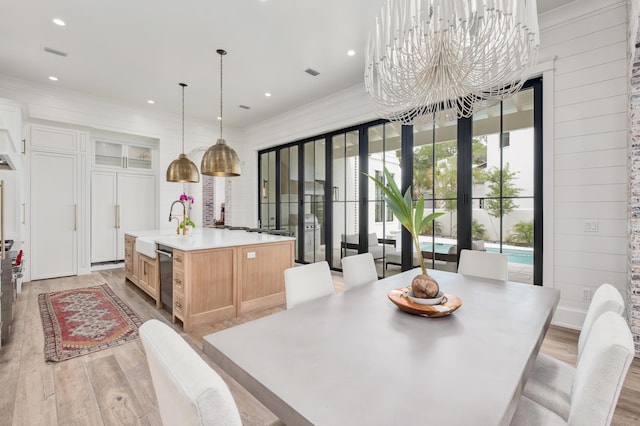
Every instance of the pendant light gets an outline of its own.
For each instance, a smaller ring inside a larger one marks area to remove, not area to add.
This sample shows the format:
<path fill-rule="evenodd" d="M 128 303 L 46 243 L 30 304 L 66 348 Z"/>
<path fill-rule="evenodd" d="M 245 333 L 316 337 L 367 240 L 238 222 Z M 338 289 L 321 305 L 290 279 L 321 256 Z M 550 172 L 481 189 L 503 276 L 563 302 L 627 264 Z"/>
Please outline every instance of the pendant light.
<path fill-rule="evenodd" d="M 222 136 L 223 123 L 222 118 L 222 57 L 228 53 L 224 50 L 218 48 L 217 52 L 220 56 L 220 136 L 215 145 L 208 148 L 203 157 L 201 164 L 201 171 L 203 175 L 220 176 L 240 176 L 240 166 L 238 156 L 234 150 L 228 146 Z"/>
<path fill-rule="evenodd" d="M 182 151 L 178 158 L 170 163 L 166 173 L 166 178 L 168 182 L 195 183 L 199 182 L 199 175 L 197 167 L 184 153 L 184 89 L 188 85 L 184 83 L 178 83 L 182 88 Z"/>

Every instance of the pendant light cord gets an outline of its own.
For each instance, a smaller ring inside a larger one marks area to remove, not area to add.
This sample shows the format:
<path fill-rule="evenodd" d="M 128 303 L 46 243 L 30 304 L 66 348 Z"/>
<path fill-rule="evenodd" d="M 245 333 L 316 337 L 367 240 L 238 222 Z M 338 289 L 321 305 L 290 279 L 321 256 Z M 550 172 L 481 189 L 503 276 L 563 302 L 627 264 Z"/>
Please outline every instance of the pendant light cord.
<path fill-rule="evenodd" d="M 222 51 L 218 50 L 218 52 L 220 55 L 220 139 L 223 139 L 223 135 L 222 137 L 223 131 L 223 65 L 222 63 L 223 59 L 223 55 L 227 53 L 223 49 Z"/>
<path fill-rule="evenodd" d="M 187 84 L 181 83 L 182 89 L 182 153 L 184 153 L 184 127 L 185 117 L 184 96 L 184 92 L 186 85 Z"/>

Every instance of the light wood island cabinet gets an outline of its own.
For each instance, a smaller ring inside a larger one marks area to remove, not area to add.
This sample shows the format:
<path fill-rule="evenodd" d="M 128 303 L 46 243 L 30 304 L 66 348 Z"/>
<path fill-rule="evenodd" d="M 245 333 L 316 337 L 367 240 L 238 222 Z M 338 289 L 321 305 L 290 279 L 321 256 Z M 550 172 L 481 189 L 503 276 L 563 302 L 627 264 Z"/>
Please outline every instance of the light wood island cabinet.
<path fill-rule="evenodd" d="M 138 285 L 138 268 L 139 266 L 138 253 L 135 249 L 135 243 L 136 237 L 129 235 L 125 235 L 125 277 L 135 284 Z"/>
<path fill-rule="evenodd" d="M 142 254 L 138 253 L 139 262 L 138 275 L 138 281 L 137 285 L 154 299 L 157 305 L 160 300 L 160 291 L 159 270 L 158 259 L 148 257 Z"/>
<path fill-rule="evenodd" d="M 284 279 L 284 270 L 293 266 L 294 252 L 294 241 L 287 241 L 241 246 L 189 251 L 173 250 L 173 318 L 181 320 L 185 331 L 190 331 L 194 326 L 225 320 L 252 311 L 285 304 Z"/>
<path fill-rule="evenodd" d="M 161 308 L 159 271 L 158 258 L 152 259 L 137 252 L 135 248 L 136 237 L 125 233 L 125 277 L 134 284 L 144 291 L 154 299 L 157 308 Z"/>
<path fill-rule="evenodd" d="M 151 237 L 155 243 L 172 248 L 172 280 L 171 284 L 173 300 L 171 308 L 173 321 L 182 321 L 184 331 L 190 331 L 198 325 L 209 324 L 236 317 L 245 313 L 285 304 L 284 270 L 294 265 L 294 238 L 238 231 L 206 229 L 187 237 L 178 235 Z M 136 232 L 125 235 L 125 274 L 127 278 L 156 300 L 157 307 L 161 308 L 161 289 L 165 284 L 161 283 L 158 259 L 151 259 L 135 250 Z M 149 238 L 151 231 L 140 231 L 137 236 Z"/>

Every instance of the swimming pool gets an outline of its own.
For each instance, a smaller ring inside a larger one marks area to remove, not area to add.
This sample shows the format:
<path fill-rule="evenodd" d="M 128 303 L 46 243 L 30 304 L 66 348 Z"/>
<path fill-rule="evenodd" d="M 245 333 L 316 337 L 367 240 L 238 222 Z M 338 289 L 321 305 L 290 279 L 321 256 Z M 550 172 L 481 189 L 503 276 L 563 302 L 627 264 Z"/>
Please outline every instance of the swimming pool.
<path fill-rule="evenodd" d="M 503 248 L 501 252 L 508 255 L 508 262 L 527 265 L 533 265 L 533 250 L 527 249 Z M 448 253 L 449 249 L 454 245 L 449 243 L 435 243 L 435 253 Z M 424 242 L 420 244 L 422 251 L 432 251 L 432 242 Z M 489 252 L 500 252 L 499 247 L 491 247 L 487 246 L 486 249 Z"/>
<path fill-rule="evenodd" d="M 527 265 L 533 265 L 533 250 L 515 249 L 503 248 L 501 252 L 508 255 L 508 263 L 515 263 Z M 485 249 L 489 252 L 499 252 L 498 248 L 488 247 Z"/>

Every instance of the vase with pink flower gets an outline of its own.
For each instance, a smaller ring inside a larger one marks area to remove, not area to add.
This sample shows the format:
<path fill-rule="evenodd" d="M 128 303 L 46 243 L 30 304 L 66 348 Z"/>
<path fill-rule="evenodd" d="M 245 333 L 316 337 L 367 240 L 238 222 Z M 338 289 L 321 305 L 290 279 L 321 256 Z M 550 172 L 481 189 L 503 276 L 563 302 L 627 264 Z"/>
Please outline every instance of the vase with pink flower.
<path fill-rule="evenodd" d="M 186 213 L 183 219 L 179 224 L 179 227 L 182 231 L 183 235 L 189 234 L 192 229 L 196 227 L 195 223 L 191 219 L 191 209 L 194 202 L 194 197 L 186 194 L 184 191 L 180 196 L 179 200 L 186 206 Z"/>

